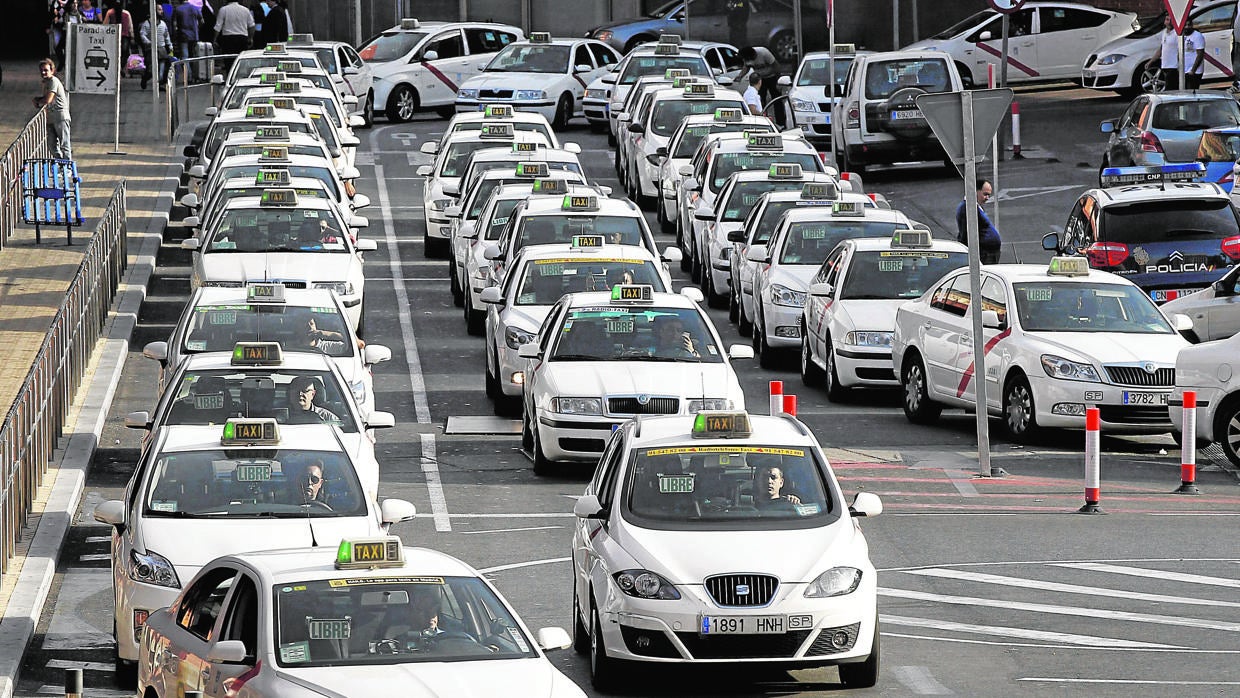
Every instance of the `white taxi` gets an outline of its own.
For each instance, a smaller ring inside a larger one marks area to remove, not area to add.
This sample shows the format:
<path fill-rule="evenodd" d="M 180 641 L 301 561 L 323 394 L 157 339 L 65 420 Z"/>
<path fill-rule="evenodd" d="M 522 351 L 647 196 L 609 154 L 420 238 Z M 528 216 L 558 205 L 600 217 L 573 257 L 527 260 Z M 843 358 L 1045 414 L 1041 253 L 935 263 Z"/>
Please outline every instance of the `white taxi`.
<path fill-rule="evenodd" d="M 358 221 L 344 219 L 333 202 L 321 199 L 299 199 L 293 189 L 268 189 L 260 198 L 238 198 L 229 202 L 213 227 L 204 231 L 201 239 L 193 237 L 182 240 L 181 247 L 192 252 L 191 287 L 241 287 L 247 283 L 264 282 L 282 283 L 295 288 L 327 288 L 339 295 L 352 325 L 359 334 L 364 333 L 364 276 L 362 270 L 362 252 L 377 250 L 375 240 L 359 239 L 355 244 L 347 230 Z"/>
<path fill-rule="evenodd" d="M 313 34 L 290 34 L 286 45 L 296 50 L 308 49 L 314 52 L 322 66 L 339 86 L 342 93 L 354 97 L 355 101 L 350 113 L 363 117 L 365 127 L 370 127 L 373 122 L 375 104 L 373 86 L 373 68 L 361 58 L 357 51 L 348 43 L 336 41 L 316 40 Z"/>
<path fill-rule="evenodd" d="M 331 358 L 351 390 L 354 399 L 363 414 L 373 412 L 375 398 L 371 370 L 374 365 L 391 359 L 391 350 L 384 345 L 363 343 L 348 324 L 343 305 L 335 294 L 325 289 L 289 289 L 280 284 L 251 284 L 244 289 L 228 288 L 200 288 L 192 294 L 169 340 L 148 343 L 143 349 L 144 356 L 160 363 L 160 390 L 185 357 L 201 353 L 233 351 L 237 342 L 259 339 L 280 343 L 283 353 L 296 352 L 321 353 Z"/>
<path fill-rule="evenodd" d="M 353 179 L 343 179 L 329 161 L 317 156 L 293 155 L 279 147 L 267 145 L 258 155 L 237 155 L 217 163 L 212 169 L 210 176 L 198 187 L 190 186 L 189 192 L 204 202 L 212 200 L 227 181 L 240 177 L 248 177 L 257 183 L 261 178 L 268 187 L 283 187 L 281 175 L 263 175 L 270 170 L 285 170 L 293 178 L 309 177 L 324 183 L 329 191 L 331 200 L 335 201 L 342 210 L 362 208 L 361 203 L 369 204 L 368 198 L 356 193 L 351 184 L 360 173 L 356 168 L 346 168 L 345 174 Z M 204 208 L 199 214 L 209 213 Z"/>
<path fill-rule="evenodd" d="M 833 106 L 842 94 L 847 74 L 857 54 L 854 44 L 836 44 L 834 60 L 834 88 L 827 87 L 832 78 L 832 53 L 827 51 L 807 53 L 801 61 L 794 76 L 779 78 L 778 85 L 788 88 L 788 100 L 792 109 L 794 122 L 812 143 L 824 150 L 829 149 L 831 130 L 831 113 Z"/>
<path fill-rule="evenodd" d="M 622 102 L 630 89 L 643 76 L 664 75 L 668 69 L 686 70 L 691 75 L 711 78 L 713 70 L 701 53 L 702 48 L 707 45 L 700 42 L 681 42 L 679 36 L 670 35 L 676 42 L 667 42 L 668 36 L 662 36 L 659 43 L 650 42 L 640 45 L 628 53 L 608 72 L 588 84 L 583 106 L 586 119 L 594 130 L 601 132 L 609 129 L 609 108 L 612 101 Z M 668 43 L 676 48 L 667 48 Z"/>
<path fill-rule="evenodd" d="M 315 177 L 295 176 L 285 167 L 269 168 L 260 168 L 251 176 L 233 176 L 222 180 L 212 187 L 209 199 L 200 199 L 198 195 L 192 192 L 183 195 L 179 203 L 192 213 L 181 220 L 181 225 L 191 230 L 194 235 L 200 234 L 200 225 L 205 225 L 199 215 L 199 211 L 220 215 L 229 201 L 242 197 L 260 197 L 264 190 L 275 187 L 292 188 L 299 198 L 321 198 L 336 201 L 354 212 L 370 205 L 370 198 L 363 194 L 355 194 L 351 199 L 330 179 L 326 181 Z"/>
<path fill-rule="evenodd" d="M 185 170 L 191 178 L 204 179 L 217 151 L 228 137 L 235 133 L 244 132 L 254 133 L 265 127 L 284 125 L 291 133 L 317 134 L 318 130 L 306 115 L 295 109 L 278 109 L 270 104 L 248 105 L 235 110 L 225 110 L 213 119 L 204 134 L 200 146 L 188 145 L 182 153 L 190 159 Z"/>
<path fill-rule="evenodd" d="M 1218 444 L 1232 463 L 1240 467 L 1240 372 L 1235 371 L 1237 358 L 1240 354 L 1240 335 L 1233 335 L 1228 339 L 1209 342 L 1184 348 L 1177 355 L 1175 365 L 1175 388 L 1169 403 L 1174 435 L 1182 441 L 1184 391 L 1189 390 L 1196 392 L 1196 436 L 1199 442 L 1213 442 Z"/>
<path fill-rule="evenodd" d="M 433 107 L 446 116 L 452 114 L 458 86 L 480 72 L 495 54 L 506 46 L 523 38 L 522 29 L 512 25 L 476 22 L 436 22 L 405 18 L 401 22 L 371 39 L 359 49 L 359 55 L 373 69 L 374 103 L 393 122 L 407 122 L 420 110 Z"/>
<path fill-rule="evenodd" d="M 821 208 L 792 209 L 783 214 L 767 245 L 749 245 L 745 255 L 755 264 L 752 282 L 754 312 L 752 338 L 755 351 L 763 368 L 772 368 L 782 363 L 776 353 L 800 348 L 803 308 L 809 283 L 835 246 L 844 239 L 870 237 L 890 239 L 895 231 L 912 227 L 912 222 L 900 211 L 866 207 L 867 196 L 843 193 L 833 204 L 829 214 Z"/>
<path fill-rule="evenodd" d="M 521 345 L 532 342 L 552 306 L 565 294 L 592 291 L 607 291 L 619 284 L 650 285 L 655 292 L 670 292 L 670 279 L 662 264 L 645 248 L 625 245 L 589 245 L 595 241 L 588 236 L 578 236 L 571 245 L 543 245 L 525 248 L 515 259 L 512 273 L 508 274 L 502 287 L 492 286 L 482 291 L 481 300 L 489 305 L 486 322 L 487 351 L 486 388 L 497 413 L 504 414 L 519 408 L 518 399 L 522 391 L 524 361 L 516 354 Z"/>
<path fill-rule="evenodd" d="M 569 120 L 582 113 L 582 102 L 587 84 L 608 70 L 609 66 L 620 60 L 620 55 L 605 43 L 590 39 L 553 39 L 547 32 L 531 32 L 529 41 L 512 43 L 498 53 L 480 74 L 461 83 L 456 96 L 456 111 L 474 111 L 487 104 L 511 104 L 516 110 L 539 112 L 558 129 L 564 127 Z"/>
<path fill-rule="evenodd" d="M 227 76 L 217 75 L 212 77 L 212 83 L 217 84 L 231 85 L 239 78 L 252 75 L 255 70 L 262 68 L 278 68 L 285 64 L 296 62 L 305 68 L 324 69 L 317 56 L 313 51 L 306 49 L 291 49 L 284 43 L 273 43 L 263 48 L 242 51 L 232 62 Z M 220 60 L 216 65 L 227 66 L 227 62 Z"/>
<path fill-rule="evenodd" d="M 987 412 L 1000 417 L 1007 432 L 1014 439 L 1027 440 L 1041 427 L 1084 428 L 1087 407 L 1098 406 L 1104 433 L 1166 433 L 1172 429 L 1167 406 L 1174 380 L 1176 354 L 1189 343 L 1176 332 L 1192 324 L 1186 317 L 1177 315 L 1175 328 L 1140 288 L 1119 276 L 1091 269 L 1085 257 L 1054 257 L 1048 265 L 987 265 L 982 268 L 981 307 L 984 335 Z M 979 309 L 972 302 L 967 268 L 948 274 L 918 299 L 902 305 L 897 312 L 892 344 L 893 363 L 905 392 L 904 409 L 910 422 L 933 423 L 945 407 L 972 408 L 977 404 L 971 314 Z"/>
<path fill-rule="evenodd" d="M 688 294 L 655 293 L 650 286 L 618 285 L 609 292 L 578 293 L 565 296 L 552 308 L 534 341 L 519 347 L 523 376 L 522 447 L 532 455 L 536 474 L 548 474 L 554 461 L 596 462 L 614 426 L 637 415 L 672 414 L 688 415 L 711 409 L 743 409 L 745 399 L 730 359 L 752 358 L 750 348 L 739 345 L 726 349 L 708 316 Z"/>
<path fill-rule="evenodd" d="M 511 105 L 497 105 L 488 105 L 481 111 L 455 113 L 451 118 L 441 138 L 441 143 L 458 131 L 481 131 L 483 124 L 501 120 L 512 123 L 516 131 L 531 131 L 543 134 L 554 147 L 560 147 L 558 139 L 549 122 L 540 114 L 532 112 L 519 112 L 512 109 Z"/>
<path fill-rule="evenodd" d="M 899 385 L 891 364 L 891 347 L 896 311 L 905 301 L 917 298 L 947 273 L 968 264 L 968 249 L 964 244 L 948 240 L 933 240 L 928 230 L 898 230 L 890 239 L 870 238 L 843 240 L 829 255 L 810 281 L 804 304 L 801 334 L 801 376 L 806 386 L 824 385 L 828 400 L 841 401 L 853 387 L 893 387 Z"/>
<path fill-rule="evenodd" d="M 437 551 L 404 546 L 397 536 L 353 536 L 329 547 L 306 547 L 231 554 L 209 562 L 169 607 L 152 614 L 143 633 L 137 692 L 145 697 L 176 698 L 191 689 L 211 698 L 242 695 L 254 698 L 399 695 L 414 698 L 499 695 L 535 698 L 584 698 L 585 694 L 549 662 L 544 652 L 567 648 L 572 642 L 563 628 L 545 627 L 532 634 L 488 580 L 468 564 Z"/>
<path fill-rule="evenodd" d="M 111 549 L 117 655 L 123 666 L 142 658 L 138 652 L 141 631 L 151 613 L 172 603 L 182 587 L 206 564 L 220 555 L 256 549 L 318 545 L 335 547 L 343 537 L 380 535 L 390 524 L 412 518 L 414 506 L 402 500 L 386 500 L 377 505 L 364 489 L 354 463 L 335 430 L 326 426 L 283 426 L 270 419 L 234 419 L 208 426 L 175 426 L 159 429 L 151 446 L 144 450 L 122 500 L 107 500 L 96 506 L 93 515 L 97 521 L 113 526 Z"/>
<path fill-rule="evenodd" d="M 845 687 L 870 687 L 877 682 L 880 646 L 877 607 L 877 576 L 857 518 L 881 514 L 882 502 L 874 493 L 860 492 L 848 506 L 841 487 L 811 430 L 793 417 L 707 411 L 694 416 L 644 417 L 622 424 L 609 442 L 590 483 L 573 508 L 577 519 L 573 537 L 574 648 L 589 655 L 593 684 L 602 691 L 638 676 L 620 662 L 707 664 L 763 663 L 788 668 L 836 665 Z"/>
<path fill-rule="evenodd" d="M 1204 342 L 1227 338 L 1240 332 L 1240 264 L 1236 264 L 1221 278 L 1215 281 L 1207 288 L 1171 300 L 1160 307 L 1165 314 L 1181 313 L 1190 317 L 1193 323 L 1191 334 L 1193 341 Z"/>

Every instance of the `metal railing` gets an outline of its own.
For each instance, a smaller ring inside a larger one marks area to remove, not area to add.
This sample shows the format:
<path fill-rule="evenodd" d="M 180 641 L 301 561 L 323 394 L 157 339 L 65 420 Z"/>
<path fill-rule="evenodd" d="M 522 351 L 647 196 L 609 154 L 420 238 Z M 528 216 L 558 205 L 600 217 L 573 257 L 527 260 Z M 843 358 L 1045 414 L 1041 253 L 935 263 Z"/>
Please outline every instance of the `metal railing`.
<path fill-rule="evenodd" d="M 217 67 L 226 73 L 238 54 L 215 54 L 208 56 L 202 56 L 178 60 L 172 64 L 168 73 L 165 93 L 168 97 L 166 102 L 169 143 L 175 143 L 176 132 L 182 123 L 198 120 L 204 108 L 216 104 L 218 90 L 222 89 L 222 85 L 215 84 L 211 78 L 216 74 Z M 191 95 L 195 103 L 191 107 Z M 193 111 L 197 107 L 197 114 Z"/>
<path fill-rule="evenodd" d="M 39 110 L 25 126 L 0 159 L 0 250 L 4 247 L 16 225 L 21 219 L 22 198 L 21 193 L 21 172 L 24 162 L 29 159 L 41 159 L 51 157 L 47 148 L 48 137 L 46 107 Z"/>
<path fill-rule="evenodd" d="M 104 327 L 112 301 L 120 285 L 127 262 L 126 183 L 122 181 L 116 188 L 98 223 L 78 269 L 29 372 L 0 428 L 0 574 L 6 572 L 34 500 L 35 494 L 41 484 L 97 341 Z"/>

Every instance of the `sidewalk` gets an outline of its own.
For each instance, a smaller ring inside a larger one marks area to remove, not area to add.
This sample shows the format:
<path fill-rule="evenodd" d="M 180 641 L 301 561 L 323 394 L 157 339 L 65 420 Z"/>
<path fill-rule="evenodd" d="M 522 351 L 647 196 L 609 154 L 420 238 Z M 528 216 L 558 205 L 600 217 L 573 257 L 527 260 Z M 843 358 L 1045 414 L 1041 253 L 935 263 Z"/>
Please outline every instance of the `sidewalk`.
<path fill-rule="evenodd" d="M 80 176 L 84 225 L 74 231 L 74 245 L 66 246 L 64 229 L 44 228 L 42 245 L 35 245 L 33 227 L 18 227 L 0 252 L 0 344 L 6 357 L 0 368 L 0 413 L 6 413 L 18 393 L 82 259 L 88 240 L 119 181 L 127 181 L 129 267 L 108 327 L 95 352 L 94 359 L 56 455 L 49 468 L 16 555 L 0 585 L 0 698 L 11 694 L 23 652 L 39 616 L 54 574 L 61 543 L 81 496 L 82 480 L 95 446 L 115 380 L 127 351 L 127 342 L 160 241 L 180 173 L 180 159 L 168 141 L 162 109 L 158 120 L 154 118 L 151 92 L 139 90 L 136 78 L 121 81 L 120 149 L 125 155 L 112 155 L 114 134 L 114 97 L 97 95 L 71 95 L 72 145 Z M 6 148 L 32 115 L 31 98 L 40 92 L 36 61 L 3 63 L 4 80 L 0 88 L 0 149 Z M 90 385 L 97 372 L 105 379 L 110 371 L 117 372 L 102 385 Z"/>

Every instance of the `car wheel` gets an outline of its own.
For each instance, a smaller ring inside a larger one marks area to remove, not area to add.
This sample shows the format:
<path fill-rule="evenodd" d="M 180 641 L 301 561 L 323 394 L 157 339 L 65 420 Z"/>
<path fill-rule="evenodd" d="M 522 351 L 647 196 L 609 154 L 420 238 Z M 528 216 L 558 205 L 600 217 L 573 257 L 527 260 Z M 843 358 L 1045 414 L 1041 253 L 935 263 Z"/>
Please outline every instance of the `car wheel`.
<path fill-rule="evenodd" d="M 1156 61 L 1151 61 L 1138 68 L 1134 76 L 1134 85 L 1138 85 L 1141 92 L 1148 93 L 1159 93 L 1165 91 L 1167 87 L 1166 82 L 1162 75 L 1160 67 Z"/>
<path fill-rule="evenodd" d="M 607 122 L 589 121 L 589 127 L 592 132 L 598 134 L 604 133 L 608 130 L 608 126 Z"/>
<path fill-rule="evenodd" d="M 660 195 L 655 197 L 656 205 L 656 216 L 660 231 L 664 234 L 671 235 L 675 232 L 673 224 L 666 216 L 664 204 Z"/>
<path fill-rule="evenodd" d="M 524 401 L 522 398 L 522 422 L 521 445 L 522 450 L 526 451 L 532 454 L 533 450 L 534 442 L 531 423 L 528 412 L 525 408 Z"/>
<path fill-rule="evenodd" d="M 752 336 L 753 330 L 753 324 L 744 309 L 743 302 L 739 297 L 739 290 L 738 293 L 738 330 L 741 335 L 747 337 Z"/>
<path fill-rule="evenodd" d="M 1110 167 L 1109 159 L 1107 155 L 1104 154 L 1100 165 L 1098 177 L 1099 177 L 1099 186 L 1101 186 L 1102 176 L 1103 171 Z"/>
<path fill-rule="evenodd" d="M 963 90 L 971 90 L 975 89 L 975 83 L 973 79 L 971 71 L 967 67 L 960 63 L 957 63 L 956 66 L 962 82 Z"/>
<path fill-rule="evenodd" d="M 808 387 L 816 387 L 822 384 L 823 380 L 823 371 L 812 361 L 812 351 L 807 334 L 803 329 L 801 338 L 800 367 L 801 378 L 804 385 Z"/>
<path fill-rule="evenodd" d="M 457 113 L 456 110 L 455 105 L 440 106 L 436 110 L 437 115 L 445 119 L 450 119 Z"/>
<path fill-rule="evenodd" d="M 365 334 L 366 321 L 365 304 L 363 300 L 359 308 L 359 319 L 355 331 L 357 335 L 361 336 Z"/>
<path fill-rule="evenodd" d="M 838 670 L 841 681 L 847 688 L 866 688 L 876 686 L 880 667 L 880 634 L 877 623 L 875 622 L 874 636 L 870 654 L 864 662 L 838 665 Z"/>
<path fill-rule="evenodd" d="M 137 676 L 138 670 L 136 662 L 122 659 L 116 653 L 113 658 L 114 660 L 114 681 L 117 687 L 125 689 L 134 689 L 137 685 Z M 113 629 L 114 641 L 119 641 L 119 637 L 117 633 L 115 617 L 113 623 Z"/>
<path fill-rule="evenodd" d="M 615 686 L 618 682 L 619 674 L 616 660 L 607 656 L 598 613 L 597 609 L 592 607 L 591 612 L 590 637 L 590 665 L 591 683 L 596 690 L 605 691 Z"/>
<path fill-rule="evenodd" d="M 467 333 L 472 336 L 481 336 L 485 335 L 485 313 L 474 309 L 472 306 L 472 293 L 467 292 L 466 300 L 464 304 L 463 313 L 466 325 Z"/>
<path fill-rule="evenodd" d="M 456 271 L 456 265 L 454 261 L 449 263 L 450 290 L 454 305 L 458 307 L 462 307 L 464 300 L 464 292 L 460 282 L 459 276 Z"/>
<path fill-rule="evenodd" d="M 374 95 L 373 90 L 368 92 L 363 110 L 364 128 L 370 128 L 373 126 L 374 116 Z"/>
<path fill-rule="evenodd" d="M 729 321 L 734 323 L 738 322 L 740 313 L 740 303 L 737 289 L 733 287 L 730 290 L 728 294 L 728 315 Z"/>
<path fill-rule="evenodd" d="M 1223 406 L 1216 418 L 1214 433 L 1215 440 L 1219 443 L 1227 457 L 1234 464 L 1240 467 L 1240 400 L 1233 399 Z"/>
<path fill-rule="evenodd" d="M 774 37 L 769 48 L 771 52 L 779 63 L 792 64 L 797 64 L 797 44 L 795 35 L 789 32 L 781 32 Z"/>
<path fill-rule="evenodd" d="M 498 404 L 498 400 L 502 397 L 503 394 L 500 388 L 498 379 L 492 369 L 493 364 L 498 371 L 498 360 L 493 362 L 488 362 L 485 372 L 485 389 L 487 397 Z M 496 410 L 498 413 L 498 406 Z"/>
<path fill-rule="evenodd" d="M 680 263 L 680 267 L 682 271 L 691 273 L 693 268 L 693 256 L 692 252 L 694 248 L 694 243 L 689 232 L 682 234 L 682 244 L 680 245 L 682 252 L 682 257 Z"/>
<path fill-rule="evenodd" d="M 398 85 L 389 96 L 385 111 L 389 121 L 401 123 L 410 121 L 418 108 L 418 95 L 409 85 Z"/>
<path fill-rule="evenodd" d="M 928 394 L 927 378 L 924 366 L 919 358 L 915 358 L 906 363 L 902 379 L 904 387 L 904 397 L 903 406 L 906 417 L 910 422 L 918 424 L 930 424 L 936 421 L 941 413 L 942 406 L 932 401 Z"/>
<path fill-rule="evenodd" d="M 772 369 L 776 368 L 776 358 L 774 355 L 774 351 L 767 342 L 762 319 L 755 314 L 753 326 L 752 341 L 754 351 L 760 367 L 767 369 Z"/>
<path fill-rule="evenodd" d="M 541 441 L 537 424 L 534 421 L 537 415 L 530 415 L 529 420 L 532 439 L 532 445 L 533 467 L 534 473 L 539 476 L 546 476 L 552 474 L 554 463 L 546 457 L 541 446 Z"/>
<path fill-rule="evenodd" d="M 571 94 L 565 93 L 558 100 L 555 114 L 553 122 L 553 128 L 558 131 L 566 127 L 567 123 L 573 116 L 574 101 Z"/>
<path fill-rule="evenodd" d="M 829 401 L 838 403 L 845 401 L 851 392 L 851 390 L 840 383 L 838 375 L 838 370 L 836 358 L 833 349 L 828 349 L 826 357 L 825 384 L 826 382 L 826 395 Z"/>
<path fill-rule="evenodd" d="M 1037 431 L 1037 426 L 1032 393 L 1028 381 L 1022 376 L 1018 375 L 1010 378 L 1004 389 L 1003 400 L 1003 415 L 1004 425 L 1010 437 L 1017 442 L 1027 442 Z"/>
<path fill-rule="evenodd" d="M 591 648 L 591 637 L 588 629 L 581 619 L 579 599 L 576 589 L 575 578 L 573 581 L 574 588 L 572 613 L 573 611 L 573 630 L 572 635 L 573 649 L 578 655 L 586 656 L 590 654 Z"/>

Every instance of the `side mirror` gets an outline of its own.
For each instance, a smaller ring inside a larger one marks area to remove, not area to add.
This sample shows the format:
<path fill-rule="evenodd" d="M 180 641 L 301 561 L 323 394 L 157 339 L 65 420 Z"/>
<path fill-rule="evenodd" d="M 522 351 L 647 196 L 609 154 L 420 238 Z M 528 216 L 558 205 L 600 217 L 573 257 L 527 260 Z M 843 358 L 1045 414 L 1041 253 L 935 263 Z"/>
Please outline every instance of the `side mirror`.
<path fill-rule="evenodd" d="M 359 69 L 353 66 L 345 66 L 343 70 L 343 74 L 347 76 L 357 75 L 361 72 Z"/>
<path fill-rule="evenodd" d="M 373 411 L 366 416 L 364 423 L 366 429 L 376 429 L 391 428 L 395 426 L 395 419 L 393 413 L 382 411 Z"/>
<path fill-rule="evenodd" d="M 373 239 L 358 239 L 354 244 L 355 248 L 357 252 L 371 252 L 377 250 L 377 241 Z"/>
<path fill-rule="evenodd" d="M 568 633 L 563 629 L 559 627 L 544 627 L 536 631 L 536 640 L 540 648 L 545 651 L 553 651 L 566 649 L 572 646 L 572 641 Z"/>
<path fill-rule="evenodd" d="M 347 106 L 352 106 L 357 105 L 359 101 L 356 95 L 349 94 L 342 97 L 342 103 Z"/>
<path fill-rule="evenodd" d="M 442 189 L 444 195 L 455 198 L 460 196 L 460 190 L 459 183 L 445 183 Z"/>
<path fill-rule="evenodd" d="M 162 363 L 166 362 L 168 357 L 168 346 L 167 342 L 161 341 L 154 341 L 145 345 L 142 351 L 144 357 Z"/>
<path fill-rule="evenodd" d="M 984 328 L 995 329 L 1001 329 L 1003 324 L 1000 319 L 997 312 L 993 310 L 982 310 L 982 324 Z"/>
<path fill-rule="evenodd" d="M 669 263 L 679 263 L 683 258 L 683 252 L 678 247 L 670 246 L 663 250 L 661 257 L 662 260 Z"/>
<path fill-rule="evenodd" d="M 424 154 L 433 155 L 437 153 L 439 148 L 439 143 L 436 141 L 426 141 L 419 147 L 419 151 Z"/>
<path fill-rule="evenodd" d="M 667 147 L 665 146 L 660 146 L 655 151 L 654 155 L 660 159 L 666 158 L 668 154 Z"/>
<path fill-rule="evenodd" d="M 869 492 L 861 492 L 856 495 L 853 502 L 849 507 L 849 511 L 852 516 L 859 517 L 873 517 L 882 513 L 883 507 L 881 500 L 876 494 Z"/>
<path fill-rule="evenodd" d="M 206 168 L 200 164 L 199 165 L 195 165 L 189 168 L 186 173 L 190 177 L 200 179 L 204 178 L 206 174 Z"/>
<path fill-rule="evenodd" d="M 430 165 L 421 165 L 416 168 L 415 172 L 418 176 L 425 177 L 430 177 L 433 173 L 433 167 Z"/>
<path fill-rule="evenodd" d="M 644 133 L 645 129 L 644 125 L 634 122 L 627 127 L 627 132 L 635 134 L 640 134 Z"/>
<path fill-rule="evenodd" d="M 355 148 L 359 146 L 361 142 L 357 136 L 347 134 L 340 137 L 340 142 L 343 147 L 351 147 Z M 364 119 L 360 116 L 356 115 L 351 115 L 348 120 L 348 125 L 353 128 L 362 128 L 365 124 Z"/>
<path fill-rule="evenodd" d="M 188 216 L 181 221 L 183 227 L 190 228 L 196 228 L 201 225 L 200 216 L 192 215 Z"/>
<path fill-rule="evenodd" d="M 194 237 L 183 239 L 180 246 L 184 250 L 195 251 L 199 249 L 200 243 L 199 239 Z"/>
<path fill-rule="evenodd" d="M 223 74 L 214 74 L 211 79 L 211 84 L 218 85 L 223 85 L 225 81 Z"/>
<path fill-rule="evenodd" d="M 450 218 L 458 218 L 461 216 L 462 210 L 459 205 L 450 205 L 444 210 L 444 214 Z"/>
<path fill-rule="evenodd" d="M 606 84 L 615 84 L 617 80 L 617 76 L 613 73 L 607 74 L 609 75 L 604 75 L 601 79 L 602 82 Z"/>
<path fill-rule="evenodd" d="M 701 191 L 701 183 L 695 178 L 691 176 L 682 181 L 682 188 L 687 191 Z"/>
<path fill-rule="evenodd" d="M 1175 313 L 1171 316 L 1170 320 L 1173 327 L 1177 332 L 1186 332 L 1193 329 L 1193 321 L 1188 315 L 1181 313 Z"/>
<path fill-rule="evenodd" d="M 574 154 L 581 154 L 581 148 L 579 144 L 574 142 L 566 142 L 561 144 L 561 149 L 567 152 Z"/>
<path fill-rule="evenodd" d="M 681 288 L 679 294 L 698 303 L 704 302 L 705 297 L 701 289 L 694 286 L 686 286 Z"/>
<path fill-rule="evenodd" d="M 195 209 L 200 205 L 200 201 L 196 193 L 187 193 L 180 200 L 181 205 L 190 209 Z"/>
<path fill-rule="evenodd" d="M 760 263 L 764 263 L 769 260 L 768 245 L 751 245 L 746 252 L 746 259 L 753 262 Z"/>
<path fill-rule="evenodd" d="M 368 207 L 372 203 L 368 196 L 361 194 L 355 194 L 351 200 L 351 208 L 356 211 Z"/>
<path fill-rule="evenodd" d="M 120 527 L 124 525 L 125 515 L 125 506 L 123 502 L 118 500 L 108 500 L 98 504 L 94 510 L 93 515 L 94 519 L 100 523 Z"/>
<path fill-rule="evenodd" d="M 574 515 L 578 518 L 591 519 L 600 519 L 604 518 L 605 514 L 604 510 L 597 496 L 593 494 L 587 494 L 578 498 L 574 505 L 573 510 Z"/>
<path fill-rule="evenodd" d="M 340 174 L 341 180 L 350 180 L 360 178 L 361 176 L 360 170 L 354 166 L 345 167 Z"/>
<path fill-rule="evenodd" d="M 589 65 L 585 64 L 579 64 L 574 67 L 574 72 L 579 73 L 584 73 L 592 71 L 594 68 Z"/>
<path fill-rule="evenodd" d="M 493 260 L 500 258 L 502 255 L 502 251 L 498 245 L 492 244 L 486 247 L 483 252 L 484 259 Z"/>
<path fill-rule="evenodd" d="M 691 177 L 693 173 L 693 169 L 691 165 L 685 165 L 681 166 L 678 170 L 678 174 L 683 177 Z"/>
<path fill-rule="evenodd" d="M 1100 122 L 1100 129 L 1101 133 L 1108 134 L 1113 132 L 1116 130 L 1117 120 L 1111 119 Z"/>
<path fill-rule="evenodd" d="M 790 76 L 783 75 L 778 78 L 776 85 L 780 87 L 790 87 L 792 84 Z"/>
<path fill-rule="evenodd" d="M 347 224 L 349 228 L 358 229 L 365 229 L 369 227 L 369 222 L 368 218 L 363 216 L 354 215 L 349 217 Z"/>
<path fill-rule="evenodd" d="M 198 157 L 199 153 L 197 146 L 193 145 L 186 145 L 183 150 L 183 156 L 189 158 L 194 158 Z"/>
<path fill-rule="evenodd" d="M 1042 248 L 1047 251 L 1057 251 L 1060 249 L 1060 245 L 1058 233 L 1054 232 L 1049 232 L 1043 236 L 1041 240 Z"/>
<path fill-rule="evenodd" d="M 808 289 L 809 295 L 816 297 L 831 297 L 835 291 L 831 284 L 823 282 L 811 284 Z"/>
<path fill-rule="evenodd" d="M 613 117 L 618 121 L 627 121 L 629 117 L 629 113 L 622 111 L 613 111 Z M 612 103 L 612 109 L 614 110 L 623 108 L 623 103 Z"/>
<path fill-rule="evenodd" d="M 727 238 L 728 242 L 743 243 L 746 241 L 746 231 L 743 229 L 734 229 L 728 233 Z"/>
<path fill-rule="evenodd" d="M 132 429 L 150 429 L 152 425 L 150 413 L 146 411 L 138 411 L 127 414 L 124 418 L 124 427 Z"/>
<path fill-rule="evenodd" d="M 738 360 L 745 359 L 754 359 L 755 355 L 753 347 L 749 345 L 735 344 L 728 347 L 728 355 L 730 359 Z"/>
<path fill-rule="evenodd" d="M 380 502 L 380 509 L 381 521 L 385 529 L 393 524 L 413 519 L 416 513 L 416 507 L 411 503 L 402 499 L 386 499 Z"/>
<path fill-rule="evenodd" d="M 213 645 L 207 652 L 207 663 L 236 664 L 246 662 L 247 652 L 244 642 L 240 640 L 221 640 Z"/>
<path fill-rule="evenodd" d="M 536 342 L 529 342 L 531 343 L 522 344 L 518 350 L 518 355 L 520 358 L 531 359 L 536 359 L 540 357 L 541 353 L 539 346 Z"/>
<path fill-rule="evenodd" d="M 482 290 L 480 297 L 480 302 L 491 304 L 499 304 L 504 302 L 500 288 L 496 286 L 491 286 Z"/>
<path fill-rule="evenodd" d="M 720 75 L 715 78 L 717 84 L 721 86 L 730 86 L 734 83 L 734 79 L 732 77 L 724 75 Z"/>
<path fill-rule="evenodd" d="M 204 109 L 203 113 L 205 117 L 211 118 L 215 117 L 219 111 L 218 107 L 212 106 Z"/>
<path fill-rule="evenodd" d="M 978 36 L 978 41 L 987 41 L 992 40 L 993 36 L 992 31 L 984 31 Z"/>
<path fill-rule="evenodd" d="M 368 344 L 363 350 L 363 363 L 368 366 L 383 362 L 390 361 L 392 354 L 390 348 L 384 345 L 378 344 Z"/>
<path fill-rule="evenodd" d="M 715 217 L 715 213 L 713 209 L 705 204 L 703 203 L 697 206 L 694 211 L 694 219 L 701 221 L 713 221 Z"/>
<path fill-rule="evenodd" d="M 422 56 L 422 61 L 429 61 L 438 60 L 439 56 L 436 50 L 427 50 Z"/>

